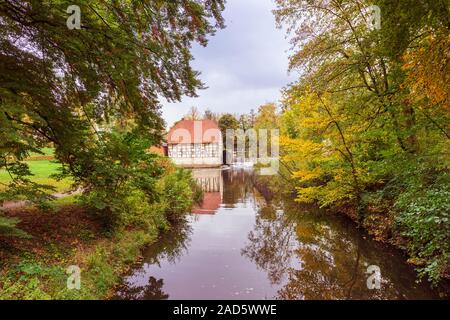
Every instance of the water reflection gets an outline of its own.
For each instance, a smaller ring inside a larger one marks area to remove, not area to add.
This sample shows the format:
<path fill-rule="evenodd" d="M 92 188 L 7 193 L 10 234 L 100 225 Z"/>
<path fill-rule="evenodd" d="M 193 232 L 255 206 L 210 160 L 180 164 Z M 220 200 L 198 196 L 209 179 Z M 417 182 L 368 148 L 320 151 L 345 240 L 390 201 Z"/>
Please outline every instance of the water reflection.
<path fill-rule="evenodd" d="M 226 170 L 222 171 L 222 174 L 224 182 L 224 187 L 223 206 L 226 208 L 235 208 L 242 204 L 246 204 L 254 201 L 255 197 L 253 182 L 253 177 L 251 171 L 247 169 L 241 169 L 239 170 Z"/>
<path fill-rule="evenodd" d="M 416 299 L 439 298 L 438 293 L 434 291 L 425 283 L 419 284 L 415 282 L 415 271 L 405 263 L 405 257 L 398 251 L 370 240 L 349 221 L 322 213 L 317 210 L 311 209 L 301 211 L 298 205 L 285 201 L 277 204 L 282 209 L 274 210 L 274 204 L 264 204 L 258 209 L 254 230 L 250 231 L 247 245 L 241 252 L 250 259 L 260 268 L 265 269 L 272 284 L 282 284 L 274 298 L 281 299 Z M 370 290 L 367 286 L 367 268 L 370 264 L 381 268 L 381 290 Z M 268 219 L 267 212 L 273 212 Z"/>
<path fill-rule="evenodd" d="M 120 294 L 117 298 L 129 300 L 164 300 L 169 298 L 169 294 L 168 294 L 163 291 L 164 281 L 163 279 L 157 279 L 152 276 L 150 276 L 146 285 L 127 286 L 121 289 Z"/>
<path fill-rule="evenodd" d="M 168 299 L 170 295 L 163 291 L 164 283 L 164 278 L 157 279 L 145 271 L 150 266 L 156 266 L 161 267 L 163 263 L 176 264 L 183 255 L 187 253 L 190 240 L 190 236 L 192 229 L 187 219 L 182 219 L 175 224 L 169 232 L 162 234 L 158 241 L 147 248 L 144 253 L 145 258 L 142 266 L 134 270 L 132 275 L 123 283 L 115 297 L 116 299 L 137 300 L 155 300 Z"/>
<path fill-rule="evenodd" d="M 260 208 L 256 219 L 254 229 L 248 233 L 248 238 L 249 242 L 241 251 L 242 255 L 248 258 L 254 262 L 258 268 L 266 271 L 271 284 L 276 285 L 280 284 L 284 279 L 291 263 L 293 253 L 292 248 L 295 244 L 295 227 L 287 221 L 280 210 L 276 210 L 273 206 L 269 205 Z"/>
<path fill-rule="evenodd" d="M 424 283 L 417 285 L 415 273 L 398 251 L 371 241 L 349 221 L 322 213 L 315 209 L 300 207 L 292 201 L 269 196 L 257 191 L 251 171 L 242 170 L 196 172 L 194 176 L 201 181 L 207 193 L 211 193 L 221 200 L 219 204 L 208 200 L 190 216 L 161 237 L 161 241 L 150 247 L 145 253 L 144 263 L 124 279 L 124 286 L 117 292 L 117 298 L 126 299 L 297 299 L 417 299 L 438 298 L 438 292 Z M 382 279 L 380 290 L 369 290 L 366 283 L 368 276 L 365 271 L 370 264 L 380 266 Z M 215 215 L 204 215 L 205 211 Z"/>
<path fill-rule="evenodd" d="M 198 169 L 193 172 L 193 176 L 196 182 L 202 189 L 204 194 L 202 203 L 194 207 L 192 213 L 199 214 L 214 214 L 220 206 L 222 202 L 223 192 L 223 180 L 221 170 L 215 169 Z"/>

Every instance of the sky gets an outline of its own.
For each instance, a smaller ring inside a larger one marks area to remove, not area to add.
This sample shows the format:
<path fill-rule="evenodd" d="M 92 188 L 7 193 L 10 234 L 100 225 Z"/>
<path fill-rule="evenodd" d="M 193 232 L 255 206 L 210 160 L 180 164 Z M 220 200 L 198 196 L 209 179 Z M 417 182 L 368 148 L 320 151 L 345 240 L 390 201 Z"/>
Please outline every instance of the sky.
<path fill-rule="evenodd" d="M 275 18 L 272 12 L 275 6 L 272 0 L 227 0 L 223 14 L 225 20 L 226 28 L 217 30 L 216 34 L 210 38 L 206 48 L 196 44 L 192 48 L 192 53 L 195 59 L 192 63 L 194 70 L 201 72 L 200 78 L 207 88 L 197 92 L 198 98 L 183 97 L 182 102 L 170 103 L 163 99 L 162 104 L 163 117 L 169 127 L 176 121 L 182 118 L 192 106 L 196 106 L 202 113 L 206 108 L 222 114 L 226 112 L 239 114 L 247 113 L 252 109 L 257 110 L 260 105 L 269 102 L 279 102 L 281 89 L 295 80 L 295 73 L 288 74 L 288 58 L 290 45 L 284 31 L 276 28 Z"/>

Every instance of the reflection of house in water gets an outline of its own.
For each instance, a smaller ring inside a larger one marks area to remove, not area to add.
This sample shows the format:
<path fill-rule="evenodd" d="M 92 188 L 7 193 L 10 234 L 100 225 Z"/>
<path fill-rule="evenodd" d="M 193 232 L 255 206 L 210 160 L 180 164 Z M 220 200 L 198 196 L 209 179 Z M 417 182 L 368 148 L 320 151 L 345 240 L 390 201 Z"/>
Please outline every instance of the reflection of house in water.
<path fill-rule="evenodd" d="M 220 169 L 199 169 L 197 170 L 193 170 L 193 176 L 198 185 L 202 188 L 204 195 L 202 204 L 194 207 L 192 212 L 198 214 L 214 214 L 220 206 L 222 202 L 223 188 L 223 182 L 222 173 Z"/>

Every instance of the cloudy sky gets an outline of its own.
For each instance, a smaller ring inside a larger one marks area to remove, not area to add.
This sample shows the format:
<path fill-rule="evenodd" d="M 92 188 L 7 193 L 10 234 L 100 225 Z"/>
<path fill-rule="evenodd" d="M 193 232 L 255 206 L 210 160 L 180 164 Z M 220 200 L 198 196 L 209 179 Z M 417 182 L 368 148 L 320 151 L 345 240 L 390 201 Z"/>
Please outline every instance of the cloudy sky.
<path fill-rule="evenodd" d="M 287 74 L 289 44 L 284 31 L 276 28 L 275 19 L 271 11 L 275 6 L 272 0 L 228 0 L 223 14 L 225 19 L 226 29 L 218 30 L 215 36 L 210 38 L 207 48 L 195 45 L 192 50 L 195 59 L 193 63 L 194 69 L 201 72 L 200 78 L 208 88 L 197 92 L 200 97 L 194 98 L 184 97 L 180 103 L 170 103 L 163 101 L 163 116 L 169 126 L 186 114 L 191 106 L 195 106 L 202 112 L 208 108 L 215 112 L 248 113 L 252 108 L 256 110 L 258 106 L 267 102 L 278 102 L 280 98 L 280 90 L 289 83 L 295 80 L 295 74 Z"/>

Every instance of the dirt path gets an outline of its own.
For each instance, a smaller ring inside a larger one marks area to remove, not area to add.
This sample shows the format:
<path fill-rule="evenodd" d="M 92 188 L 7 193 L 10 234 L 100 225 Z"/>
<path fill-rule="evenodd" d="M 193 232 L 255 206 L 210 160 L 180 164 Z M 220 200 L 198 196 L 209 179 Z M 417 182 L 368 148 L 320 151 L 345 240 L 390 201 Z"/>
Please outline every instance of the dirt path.
<path fill-rule="evenodd" d="M 1 209 L 14 209 L 19 208 L 25 206 L 30 202 L 25 200 L 21 200 L 19 201 L 5 201 L 2 206 L 0 206 Z M 51 195 L 57 199 L 81 193 L 81 190 L 74 190 L 76 191 L 68 192 L 59 192 Z"/>

